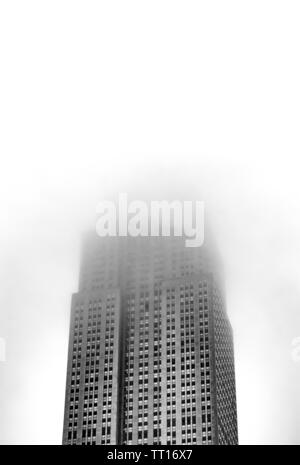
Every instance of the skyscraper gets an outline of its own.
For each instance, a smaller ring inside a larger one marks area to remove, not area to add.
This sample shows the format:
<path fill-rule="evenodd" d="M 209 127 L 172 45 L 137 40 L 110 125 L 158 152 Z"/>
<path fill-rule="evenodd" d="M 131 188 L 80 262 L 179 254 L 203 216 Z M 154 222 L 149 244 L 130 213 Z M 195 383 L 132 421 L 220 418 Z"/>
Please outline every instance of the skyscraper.
<path fill-rule="evenodd" d="M 215 255 L 209 247 L 187 248 L 182 237 L 143 237 L 101 238 L 89 233 L 85 240 L 82 249 L 79 290 L 72 298 L 63 440 L 65 444 L 237 444 L 238 440 L 232 329 L 227 316 L 221 276 Z"/>

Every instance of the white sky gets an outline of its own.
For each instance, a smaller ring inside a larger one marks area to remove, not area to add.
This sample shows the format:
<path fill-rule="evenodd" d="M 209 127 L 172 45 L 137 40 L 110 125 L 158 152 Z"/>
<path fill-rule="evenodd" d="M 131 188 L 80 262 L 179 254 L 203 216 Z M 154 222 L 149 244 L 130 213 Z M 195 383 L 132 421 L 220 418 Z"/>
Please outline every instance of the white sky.
<path fill-rule="evenodd" d="M 0 3 L 0 150 L 1 160 L 0 185 L 1 200 L 0 233 L 0 336 L 6 339 L 7 361 L 0 363 L 0 443 L 61 443 L 69 312 L 71 293 L 77 290 L 80 231 L 94 224 L 96 205 L 102 199 L 118 192 L 147 189 L 155 199 L 165 186 L 170 192 L 196 193 L 201 201 L 204 193 L 223 255 L 226 273 L 228 310 L 234 329 L 240 442 L 245 444 L 262 443 L 300 443 L 300 364 L 292 359 L 292 340 L 300 335 L 300 257 L 299 172 L 300 74 L 299 55 L 300 33 L 300 6 L 298 1 L 150 1 L 11 1 Z"/>

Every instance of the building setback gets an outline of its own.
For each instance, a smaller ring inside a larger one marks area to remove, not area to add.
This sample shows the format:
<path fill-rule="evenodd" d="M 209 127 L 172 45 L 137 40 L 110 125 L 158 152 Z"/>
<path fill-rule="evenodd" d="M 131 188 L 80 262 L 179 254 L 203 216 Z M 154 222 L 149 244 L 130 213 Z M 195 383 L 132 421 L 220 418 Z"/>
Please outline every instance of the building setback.
<path fill-rule="evenodd" d="M 72 297 L 63 439 L 64 444 L 238 444 L 234 363 L 232 330 L 227 316 L 221 278 L 215 256 L 208 247 L 186 248 L 182 237 L 130 238 L 100 238 L 90 233 L 83 242 L 78 293 Z"/>

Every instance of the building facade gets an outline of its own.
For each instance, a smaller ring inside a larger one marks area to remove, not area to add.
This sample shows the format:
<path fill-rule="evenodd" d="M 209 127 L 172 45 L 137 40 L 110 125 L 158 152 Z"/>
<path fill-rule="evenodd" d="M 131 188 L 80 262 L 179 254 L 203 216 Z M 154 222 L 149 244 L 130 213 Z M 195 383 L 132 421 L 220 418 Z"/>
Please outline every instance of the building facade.
<path fill-rule="evenodd" d="M 64 444 L 238 444 L 234 362 L 232 330 L 226 313 L 224 295 L 216 259 L 207 247 L 186 248 L 182 237 L 130 238 L 100 238 L 90 233 L 83 243 L 78 293 L 72 297 L 63 439 Z"/>

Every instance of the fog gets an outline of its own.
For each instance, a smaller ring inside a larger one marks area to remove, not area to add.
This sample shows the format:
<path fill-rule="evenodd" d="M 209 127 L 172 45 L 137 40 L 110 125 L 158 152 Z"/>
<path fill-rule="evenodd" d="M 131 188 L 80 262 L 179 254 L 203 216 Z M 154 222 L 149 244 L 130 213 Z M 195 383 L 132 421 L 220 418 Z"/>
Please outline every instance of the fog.
<path fill-rule="evenodd" d="M 0 337 L 5 340 L 6 356 L 0 363 L 0 444 L 60 444 L 62 436 L 70 300 L 78 285 L 81 232 L 96 227 L 96 205 L 104 199 L 115 200 L 120 192 L 128 193 L 131 200 L 192 199 L 204 200 L 224 266 L 228 312 L 234 331 L 239 437 L 241 444 L 300 444 L 300 360 L 293 355 L 293 340 L 300 335 L 300 306 L 299 123 L 300 93 L 299 42 L 299 6 L 293 1 L 213 2 L 150 2 L 60 2 L 2 2 L 0 7 L 1 105 L 1 130 L 0 150 L 2 162 L 0 189 L 2 201 L 0 239 Z"/>

